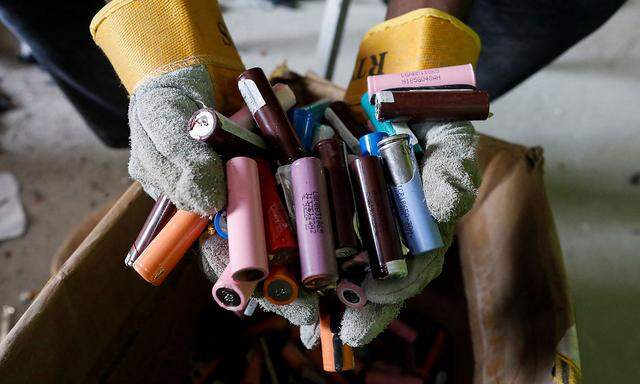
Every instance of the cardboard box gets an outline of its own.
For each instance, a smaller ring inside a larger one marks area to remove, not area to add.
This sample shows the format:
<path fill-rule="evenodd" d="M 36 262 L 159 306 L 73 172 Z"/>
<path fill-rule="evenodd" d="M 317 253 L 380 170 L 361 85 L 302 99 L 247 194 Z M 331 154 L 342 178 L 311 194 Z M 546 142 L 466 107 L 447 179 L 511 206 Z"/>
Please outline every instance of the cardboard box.
<path fill-rule="evenodd" d="M 542 149 L 530 149 L 482 136 L 479 151 L 483 180 L 476 205 L 458 225 L 456 242 L 448 253 L 441 282 L 427 287 L 423 294 L 409 301 L 408 306 L 419 309 L 447 326 L 456 352 L 454 383 L 539 383 L 580 377 L 575 330 L 559 243 L 544 187 Z M 183 382 L 188 375 L 187 357 L 196 335 L 196 320 L 200 309 L 212 303 L 210 284 L 197 268 L 195 255 L 189 254 L 161 287 L 152 287 L 123 265 L 123 259 L 152 206 L 152 201 L 135 182 L 117 202 L 45 287 L 0 346 L 0 381 L 40 383 L 147 382 Z M 314 97 L 341 98 L 344 91 L 312 74 L 296 80 Z M 211 324 L 211 332 L 223 332 L 225 327 Z"/>

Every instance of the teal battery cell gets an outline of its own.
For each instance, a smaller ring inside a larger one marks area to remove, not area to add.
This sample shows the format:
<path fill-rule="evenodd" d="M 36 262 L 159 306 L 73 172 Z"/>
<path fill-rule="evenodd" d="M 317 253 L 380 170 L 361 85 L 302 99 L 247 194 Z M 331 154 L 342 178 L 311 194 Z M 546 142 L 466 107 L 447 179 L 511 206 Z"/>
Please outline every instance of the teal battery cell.
<path fill-rule="evenodd" d="M 291 111 L 294 128 L 302 144 L 309 152 L 313 146 L 313 138 L 317 125 L 320 123 L 326 109 L 332 101 L 326 99 L 322 99 L 312 104 L 302 107 L 295 108 Z"/>
<path fill-rule="evenodd" d="M 412 255 L 421 255 L 443 246 L 443 241 L 437 224 L 429 211 L 417 162 L 407 135 L 399 134 L 381 140 L 378 144 L 379 151 L 385 167 L 385 178 L 394 199 L 395 211 L 398 216 L 404 240 Z"/>
<path fill-rule="evenodd" d="M 376 117 L 375 106 L 370 103 L 370 99 L 368 93 L 364 93 L 361 99 L 361 105 L 367 117 L 377 132 L 383 132 L 391 136 L 398 134 L 405 134 L 410 137 L 410 141 L 416 154 L 420 154 L 423 153 L 422 149 L 418 142 L 417 138 L 406 122 L 396 122 L 389 120 L 380 121 Z"/>

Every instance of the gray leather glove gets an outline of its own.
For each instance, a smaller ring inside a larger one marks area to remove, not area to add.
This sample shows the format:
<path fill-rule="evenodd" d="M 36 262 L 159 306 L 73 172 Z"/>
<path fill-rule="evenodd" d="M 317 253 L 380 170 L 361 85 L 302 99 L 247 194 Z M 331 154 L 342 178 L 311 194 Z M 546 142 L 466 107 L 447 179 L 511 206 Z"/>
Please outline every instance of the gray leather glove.
<path fill-rule="evenodd" d="M 209 74 L 204 66 L 194 66 L 177 70 L 150 79 L 139 86 L 131 96 L 129 111 L 129 120 L 131 132 L 131 152 L 129 164 L 129 174 L 141 183 L 145 191 L 154 198 L 164 193 L 180 209 L 195 212 L 203 216 L 210 215 L 226 205 L 226 187 L 222 161 L 210 147 L 189 137 L 187 130 L 187 122 L 194 112 L 204 106 L 214 106 L 213 86 Z"/>
<path fill-rule="evenodd" d="M 404 279 L 376 280 L 368 276 L 363 286 L 369 300 L 368 304 L 362 309 L 347 308 L 342 318 L 340 335 L 343 342 L 355 347 L 367 344 L 385 329 L 391 320 L 397 317 L 405 300 L 420 293 L 428 283 L 440 274 L 444 260 L 444 255 L 452 242 L 455 224 L 459 218 L 469 210 L 474 203 L 480 181 L 480 175 L 476 161 L 477 136 L 471 122 L 454 122 L 445 124 L 425 123 L 413 127 L 417 137 L 421 138 L 425 154 L 422 165 L 423 186 L 430 211 L 438 223 L 445 246 L 425 255 L 407 259 L 409 275 Z M 318 342 L 319 336 L 318 324 L 301 327 L 301 338 L 306 347 L 311 348 Z"/>

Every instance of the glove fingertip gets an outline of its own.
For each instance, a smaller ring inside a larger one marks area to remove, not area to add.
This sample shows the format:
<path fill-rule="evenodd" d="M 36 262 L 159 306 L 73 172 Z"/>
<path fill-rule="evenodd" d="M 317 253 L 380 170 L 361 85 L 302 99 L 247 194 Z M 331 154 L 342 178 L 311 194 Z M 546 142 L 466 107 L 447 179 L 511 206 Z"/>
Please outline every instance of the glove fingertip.
<path fill-rule="evenodd" d="M 384 305 L 370 303 L 361 309 L 347 308 L 342 319 L 341 324 L 340 336 L 343 342 L 352 347 L 359 347 L 367 344 L 384 331 L 390 322 L 398 316 L 404 304 L 400 303 Z"/>
<path fill-rule="evenodd" d="M 271 312 L 279 315 L 287 319 L 292 324 L 298 326 L 308 325 L 316 323 L 319 317 L 318 304 L 318 300 L 317 295 L 309 295 L 299 297 L 291 303 L 286 305 L 276 305 L 263 298 L 258 299 L 258 302 L 263 310 L 267 312 Z"/>
<path fill-rule="evenodd" d="M 200 259 L 200 263 L 203 271 L 210 281 L 215 282 L 223 272 L 229 261 L 228 250 L 228 242 L 219 236 L 209 236 L 204 232 L 199 241 Z"/>
<path fill-rule="evenodd" d="M 226 182 L 223 169 L 222 162 L 218 156 L 212 152 L 211 157 L 200 159 L 196 159 L 196 163 L 184 168 L 181 173 L 176 186 L 176 192 L 179 197 L 178 201 L 187 202 L 184 207 L 187 210 L 195 212 L 203 216 L 208 216 L 213 214 L 226 206 L 227 198 Z"/>
<path fill-rule="evenodd" d="M 310 325 L 304 325 L 300 326 L 300 339 L 303 344 L 306 348 L 310 350 L 317 346 L 319 342 L 320 338 L 320 331 L 318 322 Z"/>
<path fill-rule="evenodd" d="M 162 193 L 160 188 L 156 186 L 152 179 L 146 176 L 148 175 L 139 159 L 131 153 L 128 164 L 128 172 L 131 178 L 136 181 L 141 185 L 143 189 L 152 199 L 157 200 Z"/>

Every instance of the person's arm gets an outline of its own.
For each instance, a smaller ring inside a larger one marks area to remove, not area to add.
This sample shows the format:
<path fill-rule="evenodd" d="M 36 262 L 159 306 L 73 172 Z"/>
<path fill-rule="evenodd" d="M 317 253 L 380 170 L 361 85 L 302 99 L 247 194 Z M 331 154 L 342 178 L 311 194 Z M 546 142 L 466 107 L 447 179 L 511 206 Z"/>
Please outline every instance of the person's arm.
<path fill-rule="evenodd" d="M 473 0 L 389 0 L 386 16 L 386 20 L 399 16 L 417 9 L 426 8 L 434 8 L 448 13 L 465 22 L 465 20 Z"/>

